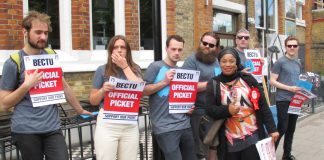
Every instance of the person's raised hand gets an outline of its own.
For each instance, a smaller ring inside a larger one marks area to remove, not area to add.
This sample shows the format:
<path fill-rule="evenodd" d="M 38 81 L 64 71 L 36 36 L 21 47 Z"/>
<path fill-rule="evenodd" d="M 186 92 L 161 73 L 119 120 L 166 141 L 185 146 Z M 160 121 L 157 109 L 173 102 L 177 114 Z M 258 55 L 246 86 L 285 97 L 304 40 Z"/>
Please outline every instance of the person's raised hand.
<path fill-rule="evenodd" d="M 128 67 L 128 64 L 125 57 L 121 56 L 120 53 L 116 52 L 113 52 L 111 56 L 112 60 L 112 62 L 118 66 L 119 68 L 124 69 Z"/>
<path fill-rule="evenodd" d="M 29 74 L 27 74 L 26 70 L 25 73 L 25 77 L 23 85 L 24 85 L 29 89 L 33 87 L 42 81 L 43 75 L 43 71 L 39 72 L 38 73 L 38 69 L 36 69 L 33 73 Z"/>
<path fill-rule="evenodd" d="M 175 70 L 174 69 L 170 69 L 172 70 L 167 71 L 165 75 L 165 77 L 163 81 L 168 84 L 170 83 L 170 82 L 173 78 L 175 74 Z"/>
<path fill-rule="evenodd" d="M 229 111 L 232 116 L 236 114 L 240 111 L 240 106 L 238 105 L 236 105 L 236 100 L 235 100 L 229 104 Z"/>

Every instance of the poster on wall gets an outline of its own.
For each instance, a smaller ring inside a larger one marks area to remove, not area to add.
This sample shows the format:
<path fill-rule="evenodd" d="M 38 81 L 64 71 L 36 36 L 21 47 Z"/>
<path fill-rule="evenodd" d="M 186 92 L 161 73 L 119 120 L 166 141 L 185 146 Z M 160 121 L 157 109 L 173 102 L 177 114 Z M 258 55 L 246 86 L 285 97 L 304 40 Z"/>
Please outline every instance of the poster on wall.
<path fill-rule="evenodd" d="M 285 27 L 286 35 L 296 35 L 296 23 L 293 21 L 285 20 Z"/>
<path fill-rule="evenodd" d="M 285 0 L 285 12 L 286 18 L 295 19 L 296 19 L 296 0 Z"/>

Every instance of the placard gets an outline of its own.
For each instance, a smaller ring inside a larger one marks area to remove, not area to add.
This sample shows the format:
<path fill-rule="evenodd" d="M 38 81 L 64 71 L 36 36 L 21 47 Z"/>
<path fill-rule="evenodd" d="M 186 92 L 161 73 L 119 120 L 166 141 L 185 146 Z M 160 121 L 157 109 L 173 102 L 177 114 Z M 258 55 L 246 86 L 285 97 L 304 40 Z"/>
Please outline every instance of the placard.
<path fill-rule="evenodd" d="M 259 154 L 261 160 L 276 160 L 275 144 L 272 141 L 272 137 L 268 137 L 270 138 L 267 138 L 257 142 L 256 145 L 257 150 Z"/>
<path fill-rule="evenodd" d="M 110 83 L 115 86 L 115 90 L 111 91 L 105 93 L 103 113 L 104 115 L 103 117 L 104 121 L 113 123 L 132 124 L 137 124 L 139 108 L 140 104 L 140 100 L 145 86 L 145 82 L 137 82 L 120 79 L 114 77 L 110 77 L 109 82 Z"/>
<path fill-rule="evenodd" d="M 200 72 L 200 71 L 191 70 L 179 69 L 175 69 L 176 73 L 175 73 L 174 77 L 170 83 L 169 105 L 169 113 L 187 113 L 193 106 L 195 102 L 198 89 L 198 83 Z"/>
<path fill-rule="evenodd" d="M 62 71 L 61 66 L 58 60 L 58 55 L 54 54 L 39 55 L 25 56 L 24 55 L 25 72 L 29 75 L 38 69 L 38 73 L 43 71 L 42 81 L 30 89 L 29 91 L 33 107 L 38 107 L 53 104 L 61 103 L 66 102 L 65 96 L 64 94 L 62 76 L 63 72 Z"/>
<path fill-rule="evenodd" d="M 259 51 L 260 50 L 255 50 L 245 49 L 244 52 L 246 59 L 246 63 L 244 67 L 247 68 L 247 67 L 252 68 L 249 70 L 259 83 L 262 83 L 262 68 L 261 59 L 261 55 Z"/>

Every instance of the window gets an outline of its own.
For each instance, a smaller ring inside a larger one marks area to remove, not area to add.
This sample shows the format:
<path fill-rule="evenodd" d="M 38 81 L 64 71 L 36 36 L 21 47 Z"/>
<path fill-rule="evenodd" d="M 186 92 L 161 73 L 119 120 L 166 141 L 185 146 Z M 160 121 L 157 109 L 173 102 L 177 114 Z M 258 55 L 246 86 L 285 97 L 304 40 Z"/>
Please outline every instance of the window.
<path fill-rule="evenodd" d="M 265 27 L 264 22 L 264 1 L 262 0 L 255 0 L 255 26 L 258 27 L 263 27 L 261 28 Z"/>
<path fill-rule="evenodd" d="M 275 28 L 275 0 L 267 0 L 267 9 L 268 7 L 267 12 L 267 27 L 270 29 L 275 30 L 276 26 Z"/>
<path fill-rule="evenodd" d="M 294 21 L 286 20 L 285 21 L 285 34 L 287 35 L 291 35 L 295 36 L 296 34 L 296 23 Z"/>
<path fill-rule="evenodd" d="M 215 31 L 220 33 L 235 34 L 236 30 L 234 26 L 235 26 L 235 16 L 232 14 L 224 12 L 222 12 L 214 10 L 213 23 L 213 31 Z"/>
<path fill-rule="evenodd" d="M 115 35 L 114 12 L 114 0 L 92 0 L 92 21 L 93 29 L 92 27 L 93 39 L 93 49 L 96 50 L 105 50 L 107 46 L 107 42 Z"/>
<path fill-rule="evenodd" d="M 140 0 L 139 8 L 140 10 L 140 49 L 143 50 L 153 50 L 153 19 L 152 14 L 153 16 L 152 4 L 152 0 Z"/>
<path fill-rule="evenodd" d="M 294 20 L 296 19 L 296 0 L 286 0 L 285 3 L 285 12 L 286 18 Z"/>
<path fill-rule="evenodd" d="M 298 3 L 297 2 L 296 11 L 296 19 L 298 19 L 302 20 L 302 5 Z"/>
<path fill-rule="evenodd" d="M 29 11 L 33 10 L 44 13 L 48 14 L 51 18 L 51 23 L 52 29 L 53 29 L 51 33 L 49 33 L 48 42 L 49 47 L 50 47 L 54 49 L 60 49 L 60 35 L 59 8 L 59 0 L 50 0 L 52 1 L 46 0 L 29 0 L 28 3 L 28 5 Z"/>
<path fill-rule="evenodd" d="M 324 0 L 314 0 L 313 5 L 313 10 L 315 10 L 324 8 Z"/>

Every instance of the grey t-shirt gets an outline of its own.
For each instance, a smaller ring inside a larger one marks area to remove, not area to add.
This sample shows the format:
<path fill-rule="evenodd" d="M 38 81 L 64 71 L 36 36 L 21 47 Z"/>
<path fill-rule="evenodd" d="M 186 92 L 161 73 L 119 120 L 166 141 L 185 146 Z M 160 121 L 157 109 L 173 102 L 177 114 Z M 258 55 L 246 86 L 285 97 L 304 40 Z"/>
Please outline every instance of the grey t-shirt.
<path fill-rule="evenodd" d="M 29 91 L 23 98 L 20 102 L 18 102 L 14 108 L 13 114 L 11 118 L 11 123 L 12 121 L 11 128 L 12 132 L 25 134 L 29 134 L 44 133 L 54 131 L 60 129 L 59 111 L 56 105 L 49 105 L 38 107 L 33 107 L 32 104 Z M 2 90 L 13 91 L 18 88 L 16 85 L 20 86 L 24 81 L 24 74 L 25 68 L 23 58 L 23 56 L 29 56 L 22 50 L 19 51 L 20 57 L 20 65 L 21 71 L 18 79 L 17 74 L 18 74 L 17 67 L 14 61 L 9 58 L 5 63 L 3 67 L 2 78 L 1 76 L 0 87 Z M 47 54 L 44 50 L 39 54 Z"/>
<path fill-rule="evenodd" d="M 200 82 L 204 82 L 208 81 L 215 76 L 219 75 L 221 72 L 220 66 L 219 65 L 218 60 L 211 64 L 206 64 L 201 62 L 196 58 L 195 54 L 192 54 L 186 59 L 182 67 L 184 69 L 195 70 L 200 71 L 199 83 Z M 204 91 L 200 92 L 198 92 L 195 104 L 196 108 L 205 108 L 206 106 L 205 102 L 206 92 Z"/>
<path fill-rule="evenodd" d="M 276 61 L 273 66 L 271 72 L 279 75 L 277 81 L 283 84 L 290 86 L 295 86 L 299 78 L 299 76 L 301 72 L 301 64 L 296 60 L 298 59 L 289 59 L 288 57 L 284 56 L 283 56 Z M 277 88 L 276 97 L 276 101 L 290 101 L 294 94 L 295 93 L 291 92 Z"/>
<path fill-rule="evenodd" d="M 110 81 L 109 80 L 110 77 L 105 76 L 105 70 L 106 64 L 99 66 L 96 71 L 93 77 L 92 87 L 96 89 L 98 89 L 102 88 L 104 82 Z M 127 78 L 122 69 L 118 68 L 117 73 L 118 71 L 118 76 L 115 77 L 117 78 L 127 80 Z M 135 66 L 137 67 L 137 73 L 134 73 L 138 75 L 136 76 L 142 77 L 140 70 L 141 72 L 141 70 L 139 66 Z M 103 98 L 100 104 L 100 106 L 102 109 L 104 100 Z"/>
<path fill-rule="evenodd" d="M 190 128 L 190 120 L 188 114 L 169 114 L 169 85 L 155 93 L 149 96 L 149 105 L 150 117 L 152 121 L 153 133 L 158 134 L 179 130 Z M 157 61 L 150 64 L 146 71 L 144 78 L 145 82 L 146 80 L 146 85 L 155 84 L 164 79 L 165 74 L 168 70 L 172 68 L 163 61 Z"/>

